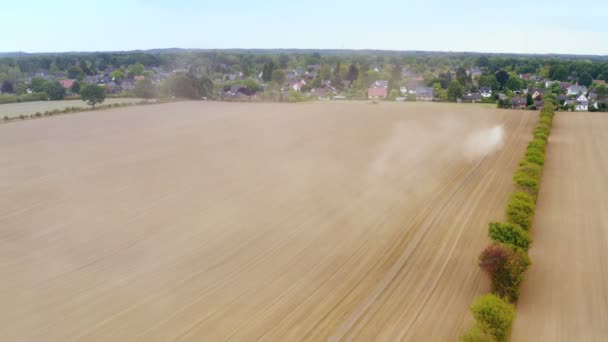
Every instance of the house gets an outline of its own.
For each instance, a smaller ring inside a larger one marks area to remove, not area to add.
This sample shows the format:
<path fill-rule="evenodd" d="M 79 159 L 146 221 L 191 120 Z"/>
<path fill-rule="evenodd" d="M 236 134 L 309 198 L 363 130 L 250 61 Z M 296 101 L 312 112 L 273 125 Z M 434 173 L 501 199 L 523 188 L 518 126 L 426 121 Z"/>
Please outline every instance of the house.
<path fill-rule="evenodd" d="M 141 81 L 145 79 L 145 76 L 141 75 L 137 75 L 135 76 L 134 77 L 134 81 Z"/>
<path fill-rule="evenodd" d="M 432 101 L 434 97 L 434 89 L 431 87 L 417 87 L 416 90 L 416 100 L 421 101 Z"/>
<path fill-rule="evenodd" d="M 521 74 L 518 76 L 522 79 L 527 80 L 531 80 L 533 76 L 531 73 L 524 73 L 526 74 Z"/>
<path fill-rule="evenodd" d="M 480 93 L 470 93 L 463 95 L 462 100 L 464 102 L 471 102 L 473 103 L 481 101 L 482 97 L 482 94 Z"/>
<path fill-rule="evenodd" d="M 556 82 L 551 80 L 546 80 L 545 83 L 545 87 L 548 88 L 554 83 Z"/>
<path fill-rule="evenodd" d="M 289 84 L 290 88 L 294 90 L 295 91 L 300 92 L 303 87 L 307 84 L 305 80 L 302 80 L 298 81 L 290 81 Z"/>
<path fill-rule="evenodd" d="M 593 84 L 604 85 L 606 84 L 606 81 L 604 80 L 593 80 Z"/>
<path fill-rule="evenodd" d="M 319 64 L 315 64 L 313 65 L 308 65 L 307 68 L 309 71 L 319 72 L 321 68 L 321 65 Z"/>
<path fill-rule="evenodd" d="M 388 81 L 384 80 L 378 80 L 373 83 L 368 89 L 368 98 L 375 99 L 386 99 L 388 96 Z"/>
<path fill-rule="evenodd" d="M 566 92 L 571 85 L 571 83 L 567 82 L 560 82 L 560 87 L 561 91 Z"/>
<path fill-rule="evenodd" d="M 485 86 L 484 86 L 480 88 L 480 91 L 481 97 L 486 98 L 490 98 L 492 95 L 492 91 L 491 87 Z"/>
<path fill-rule="evenodd" d="M 71 89 L 75 81 L 74 79 L 62 79 L 64 80 L 59 80 L 59 83 L 66 89 Z"/>
<path fill-rule="evenodd" d="M 306 71 L 306 69 L 301 67 L 297 67 L 299 68 L 294 69 L 294 72 L 296 76 L 301 76 L 305 75 Z"/>
<path fill-rule="evenodd" d="M 588 94 L 588 98 L 589 102 L 592 102 L 597 101 L 598 97 L 598 96 L 597 92 L 591 92 Z"/>
<path fill-rule="evenodd" d="M 575 111 L 588 111 L 589 107 L 589 103 L 588 98 L 583 94 L 581 94 L 576 97 L 576 99 L 568 100 L 563 104 L 566 106 L 573 105 Z"/>
<path fill-rule="evenodd" d="M 296 79 L 296 73 L 294 71 L 290 71 L 286 73 L 286 79 L 287 81 L 291 81 Z"/>
<path fill-rule="evenodd" d="M 530 88 L 527 93 L 528 94 L 530 94 L 533 100 L 540 100 L 544 94 L 546 92 L 542 90 L 534 88 Z"/>
<path fill-rule="evenodd" d="M 513 109 L 526 109 L 527 107 L 527 101 L 526 97 L 514 97 L 512 100 L 511 104 Z"/>
<path fill-rule="evenodd" d="M 239 79 L 240 77 L 240 73 L 234 73 L 232 74 L 228 74 L 224 75 L 224 80 L 227 81 L 234 81 Z"/>
<path fill-rule="evenodd" d="M 133 83 L 127 80 L 120 82 L 120 88 L 123 90 L 128 91 L 133 89 Z"/>
<path fill-rule="evenodd" d="M 473 79 L 474 79 L 481 76 L 483 72 L 481 70 L 479 67 L 474 67 L 476 68 L 471 69 L 468 71 L 468 75 Z"/>
<path fill-rule="evenodd" d="M 109 82 L 105 85 L 106 87 L 106 92 L 110 94 L 115 94 L 120 92 L 120 87 L 114 82 Z"/>
<path fill-rule="evenodd" d="M 318 88 L 312 89 L 311 94 L 314 97 L 321 98 L 325 98 L 329 96 L 333 95 L 333 89 L 330 87 L 324 87 L 322 88 Z"/>
<path fill-rule="evenodd" d="M 587 87 L 585 86 L 572 85 L 568 87 L 567 91 L 567 95 L 571 96 L 572 95 L 578 95 L 579 93 L 586 94 L 587 92 Z"/>
<path fill-rule="evenodd" d="M 499 93 L 498 96 L 499 100 L 506 101 L 504 100 L 508 100 L 508 96 L 507 95 L 503 93 Z"/>
<path fill-rule="evenodd" d="M 99 76 L 95 75 L 91 76 L 86 76 L 84 80 L 85 83 L 88 84 L 98 84 L 99 82 Z"/>

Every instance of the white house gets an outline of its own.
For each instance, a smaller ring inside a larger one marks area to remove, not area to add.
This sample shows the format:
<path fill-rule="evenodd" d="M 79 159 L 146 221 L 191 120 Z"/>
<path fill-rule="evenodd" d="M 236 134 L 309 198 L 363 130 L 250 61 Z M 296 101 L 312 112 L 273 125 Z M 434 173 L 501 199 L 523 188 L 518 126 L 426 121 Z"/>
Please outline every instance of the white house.
<path fill-rule="evenodd" d="M 548 88 L 556 81 L 546 80 L 545 83 L 545 87 Z"/>
<path fill-rule="evenodd" d="M 580 94 L 576 99 L 572 100 L 567 100 L 564 105 L 574 105 L 574 110 L 577 111 L 588 111 L 589 107 L 589 103 L 588 99 L 584 94 Z"/>
<path fill-rule="evenodd" d="M 490 98 L 492 95 L 492 89 L 489 87 L 485 86 L 480 88 L 481 97 L 486 98 Z"/>

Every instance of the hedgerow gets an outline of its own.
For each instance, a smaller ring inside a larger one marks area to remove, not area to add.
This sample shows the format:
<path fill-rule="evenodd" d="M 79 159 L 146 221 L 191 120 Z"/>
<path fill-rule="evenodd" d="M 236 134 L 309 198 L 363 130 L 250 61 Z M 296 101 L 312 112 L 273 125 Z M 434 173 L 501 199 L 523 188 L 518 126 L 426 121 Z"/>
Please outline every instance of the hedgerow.
<path fill-rule="evenodd" d="M 514 182 L 521 190 L 512 194 L 506 208 L 506 222 L 493 222 L 489 224 L 488 235 L 494 243 L 485 248 L 479 258 L 479 265 L 490 277 L 492 294 L 482 296 L 477 299 L 471 308 L 472 312 L 477 324 L 461 336 L 461 341 L 471 342 L 490 341 L 506 341 L 515 313 L 514 306 L 510 303 L 515 303 L 519 297 L 519 288 L 525 272 L 531 263 L 527 251 L 530 247 L 532 240 L 529 233 L 534 216 L 536 197 L 538 193 L 549 135 L 552 127 L 554 114 L 554 104 L 549 100 L 545 100 L 545 106 L 540 113 L 538 122 L 532 133 L 533 137 L 527 147 L 525 155 L 514 175 Z"/>

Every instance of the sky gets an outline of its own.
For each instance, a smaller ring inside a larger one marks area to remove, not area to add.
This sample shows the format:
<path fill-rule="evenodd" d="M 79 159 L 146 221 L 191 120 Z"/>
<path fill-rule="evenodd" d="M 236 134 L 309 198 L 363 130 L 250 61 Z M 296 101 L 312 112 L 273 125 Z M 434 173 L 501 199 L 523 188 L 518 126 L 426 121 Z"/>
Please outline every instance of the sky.
<path fill-rule="evenodd" d="M 275 0 L 200 0 L 103 0 L 99 1 L 67 0 L 36 0 L 22 1 L 0 0 L 0 23 L 4 29 L 0 41 L 0 52 L 19 51 L 30 52 L 117 51 L 160 48 L 199 48 L 203 49 L 248 48 L 359 49 L 492 52 L 507 53 L 551 53 L 608 55 L 608 16 L 608 0 L 593 0 L 581 2 L 559 0 L 545 1 L 513 0 L 509 1 L 401 0 L 366 1 L 314 0 L 303 1 Z"/>

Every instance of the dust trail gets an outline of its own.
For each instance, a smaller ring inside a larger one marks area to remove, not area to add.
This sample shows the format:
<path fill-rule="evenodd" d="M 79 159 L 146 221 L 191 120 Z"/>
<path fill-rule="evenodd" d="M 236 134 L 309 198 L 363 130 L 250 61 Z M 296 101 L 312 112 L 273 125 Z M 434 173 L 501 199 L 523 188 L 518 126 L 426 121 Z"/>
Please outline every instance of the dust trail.
<path fill-rule="evenodd" d="M 479 130 L 472 133 L 465 139 L 463 146 L 463 154 L 470 161 L 478 159 L 501 149 L 504 145 L 504 138 L 505 134 L 503 125 L 496 125 L 495 127 Z"/>

